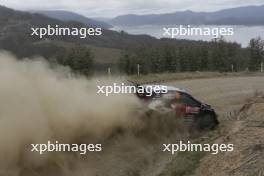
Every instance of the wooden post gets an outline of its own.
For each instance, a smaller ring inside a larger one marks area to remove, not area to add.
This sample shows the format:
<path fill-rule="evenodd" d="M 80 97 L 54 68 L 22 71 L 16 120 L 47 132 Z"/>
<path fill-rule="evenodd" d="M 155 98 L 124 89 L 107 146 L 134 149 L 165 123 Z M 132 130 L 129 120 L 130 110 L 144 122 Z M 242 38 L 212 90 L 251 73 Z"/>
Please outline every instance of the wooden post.
<path fill-rule="evenodd" d="M 141 65 L 137 64 L 137 76 L 140 76 L 140 66 Z"/>
<path fill-rule="evenodd" d="M 108 67 L 108 76 L 111 76 L 111 69 L 112 68 Z"/>

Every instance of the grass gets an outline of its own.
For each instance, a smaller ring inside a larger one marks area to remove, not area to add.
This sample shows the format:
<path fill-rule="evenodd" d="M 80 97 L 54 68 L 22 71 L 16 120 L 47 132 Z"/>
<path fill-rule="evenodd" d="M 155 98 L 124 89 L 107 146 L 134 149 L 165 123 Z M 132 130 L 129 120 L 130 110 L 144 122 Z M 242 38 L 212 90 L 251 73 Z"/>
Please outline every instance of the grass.
<path fill-rule="evenodd" d="M 182 73 L 168 73 L 150 74 L 137 76 L 137 75 L 128 76 L 127 79 L 131 81 L 136 82 L 140 84 L 145 83 L 156 83 L 169 81 L 174 80 L 196 79 L 208 78 L 223 77 L 229 77 L 248 76 L 262 76 L 264 75 L 263 73 L 249 72 L 226 72 L 222 73 L 218 72 L 186 72 Z"/>

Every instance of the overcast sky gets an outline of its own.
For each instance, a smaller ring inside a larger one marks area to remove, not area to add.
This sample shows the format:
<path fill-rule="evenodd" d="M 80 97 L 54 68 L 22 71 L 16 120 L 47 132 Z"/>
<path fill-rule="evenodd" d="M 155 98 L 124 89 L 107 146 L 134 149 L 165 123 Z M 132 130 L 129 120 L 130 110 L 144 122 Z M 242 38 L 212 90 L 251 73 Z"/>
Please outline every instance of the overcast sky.
<path fill-rule="evenodd" d="M 180 11 L 186 10 L 201 11 L 213 11 L 221 9 L 241 6 L 252 5 L 257 5 L 264 4 L 263 0 L 0 0 L 0 4 L 8 7 L 17 9 L 22 10 L 67 10 L 76 12 L 84 15 L 90 17 L 111 17 L 124 14 L 131 14 L 162 13 Z"/>

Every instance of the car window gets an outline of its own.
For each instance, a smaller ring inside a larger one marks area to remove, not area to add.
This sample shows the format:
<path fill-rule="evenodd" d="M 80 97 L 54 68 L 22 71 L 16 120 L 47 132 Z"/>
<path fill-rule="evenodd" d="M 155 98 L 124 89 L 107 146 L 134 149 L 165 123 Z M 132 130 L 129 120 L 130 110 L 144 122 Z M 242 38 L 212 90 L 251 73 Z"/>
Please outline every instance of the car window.
<path fill-rule="evenodd" d="M 196 106 L 200 106 L 200 103 L 199 102 L 189 95 L 188 94 L 182 93 L 181 96 L 181 102 L 187 105 Z"/>

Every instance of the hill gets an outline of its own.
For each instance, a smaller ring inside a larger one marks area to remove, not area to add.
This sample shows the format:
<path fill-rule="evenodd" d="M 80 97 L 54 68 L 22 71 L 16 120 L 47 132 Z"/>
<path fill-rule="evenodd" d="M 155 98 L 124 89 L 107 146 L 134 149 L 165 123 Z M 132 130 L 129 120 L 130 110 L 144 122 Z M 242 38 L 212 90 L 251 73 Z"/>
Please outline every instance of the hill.
<path fill-rule="evenodd" d="M 35 36 L 31 36 L 31 27 L 46 27 L 49 25 L 53 26 L 58 25 L 61 27 L 69 27 L 67 28 L 75 27 L 79 28 L 84 27 L 90 27 L 85 24 L 79 22 L 73 21 L 65 21 L 52 18 L 40 14 L 24 12 L 14 10 L 0 5 L 0 49 L 11 51 L 19 57 L 26 57 L 34 55 L 40 55 L 48 58 L 49 57 L 54 56 L 59 53 L 63 53 L 63 49 L 67 46 L 79 44 L 100 47 L 121 49 L 138 45 L 146 45 L 159 42 L 160 41 L 150 36 L 144 35 L 130 35 L 126 33 L 122 32 L 118 32 L 105 29 L 102 29 L 103 35 L 99 36 L 89 36 L 83 39 L 75 36 L 51 36 L 41 39 Z"/>
<path fill-rule="evenodd" d="M 250 6 L 226 9 L 214 12 L 194 12 L 189 10 L 185 11 L 165 14 L 159 14 L 137 15 L 131 14 L 127 15 L 119 16 L 108 21 L 112 25 L 128 26 L 145 25 L 166 25 L 181 24 L 204 25 L 208 24 L 213 25 L 264 25 L 264 5 L 260 6 Z"/>
<path fill-rule="evenodd" d="M 75 27 L 79 28 L 84 27 L 90 27 L 85 24 L 74 21 L 64 21 L 48 17 L 41 14 L 17 11 L 0 5 L 0 49 L 11 51 L 19 57 L 26 57 L 34 55 L 40 55 L 48 58 L 64 52 L 65 47 L 78 44 L 97 47 L 96 51 L 99 52 L 98 47 L 113 49 L 126 50 L 131 49 L 133 50 L 142 46 L 160 46 L 168 44 L 171 44 L 175 46 L 187 45 L 191 46 L 193 45 L 206 44 L 207 42 L 185 40 L 167 39 L 159 39 L 146 35 L 130 35 L 123 31 L 119 32 L 106 29 L 102 29 L 102 36 L 88 36 L 87 38 L 81 39 L 75 36 L 51 36 L 41 39 L 40 38 L 31 36 L 31 27 L 47 27 L 47 25 L 58 25 L 61 27 L 69 27 L 67 28 Z M 105 59 L 107 63 L 108 57 L 100 59 Z M 115 50 L 114 53 L 120 53 Z M 102 55 L 101 53 L 96 55 Z"/>
<path fill-rule="evenodd" d="M 108 29 L 112 27 L 112 26 L 104 22 L 99 21 L 91 19 L 79 14 L 72 12 L 60 10 L 52 10 L 48 11 L 33 11 L 34 13 L 38 13 L 49 17 L 52 18 L 57 19 L 63 21 L 76 21 L 85 24 L 89 26 L 101 27 L 102 28 Z"/>

